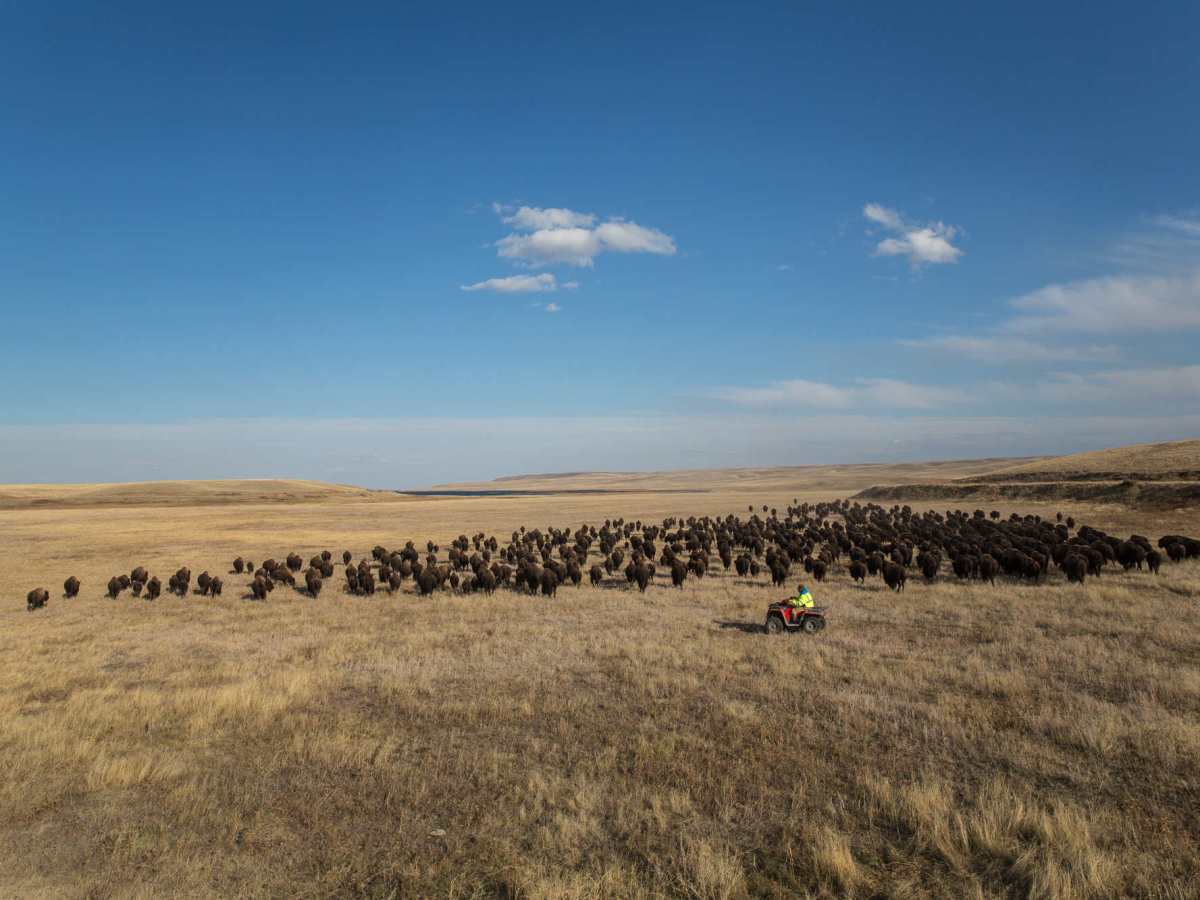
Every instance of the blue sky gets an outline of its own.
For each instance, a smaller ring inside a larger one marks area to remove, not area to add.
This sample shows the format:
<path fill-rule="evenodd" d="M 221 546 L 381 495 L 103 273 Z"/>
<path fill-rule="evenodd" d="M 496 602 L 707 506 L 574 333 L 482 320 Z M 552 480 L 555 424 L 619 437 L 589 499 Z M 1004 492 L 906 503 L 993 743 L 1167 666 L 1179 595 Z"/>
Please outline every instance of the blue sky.
<path fill-rule="evenodd" d="M 972 4 L 866 4 L 825 12 L 791 4 L 441 4 L 406 10 L 395 4 L 0 4 L 0 481 L 291 475 L 390 486 L 558 469 L 749 465 L 1051 452 L 1200 433 L 1200 60 L 1200 7 L 1193 3 L 1041 4 L 983 10 Z"/>

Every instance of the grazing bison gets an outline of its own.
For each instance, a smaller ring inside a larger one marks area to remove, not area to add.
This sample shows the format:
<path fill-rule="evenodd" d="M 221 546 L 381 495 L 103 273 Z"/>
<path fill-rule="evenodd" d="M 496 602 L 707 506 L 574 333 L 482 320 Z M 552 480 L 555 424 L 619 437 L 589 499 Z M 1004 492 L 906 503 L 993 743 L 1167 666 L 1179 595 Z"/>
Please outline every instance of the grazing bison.
<path fill-rule="evenodd" d="M 353 558 L 351 552 L 347 550 L 343 552 L 342 557 L 343 564 L 348 566 Z"/>
<path fill-rule="evenodd" d="M 995 578 L 999 571 L 999 564 L 997 560 L 989 554 L 984 554 L 979 558 L 978 572 L 978 576 L 981 581 L 986 581 L 993 586 L 995 583 Z"/>
<path fill-rule="evenodd" d="M 602 583 L 605 572 L 601 565 L 593 565 L 589 571 L 589 577 L 592 586 L 598 586 Z"/>
<path fill-rule="evenodd" d="M 430 569 L 424 569 L 417 578 L 418 593 L 422 596 L 431 596 L 438 585 L 438 579 L 435 573 Z"/>
<path fill-rule="evenodd" d="M 860 583 L 864 582 L 867 575 L 867 568 L 863 561 L 856 560 L 849 563 L 849 573 L 853 581 Z"/>
<path fill-rule="evenodd" d="M 146 598 L 152 601 L 158 598 L 161 593 L 162 587 L 161 581 L 155 576 L 150 578 L 146 585 Z"/>
<path fill-rule="evenodd" d="M 1088 560 L 1083 556 L 1076 554 L 1071 554 L 1066 557 L 1063 562 L 1063 570 L 1069 583 L 1084 583 L 1087 574 L 1088 566 Z"/>
<path fill-rule="evenodd" d="M 305 577 L 306 587 L 310 595 L 315 599 L 318 597 L 322 587 L 322 582 L 321 578 L 315 569 L 309 569 Z"/>
<path fill-rule="evenodd" d="M 252 597 L 256 600 L 265 600 L 270 589 L 268 586 L 268 579 L 264 576 L 256 575 L 249 586 Z"/>
<path fill-rule="evenodd" d="M 820 559 L 814 559 L 812 565 L 812 575 L 815 581 L 819 583 L 825 579 L 827 571 L 827 563 Z"/>
<path fill-rule="evenodd" d="M 39 588 L 28 591 L 27 598 L 27 612 L 44 607 L 48 601 L 49 597 L 49 592 L 43 588 Z"/>
<path fill-rule="evenodd" d="M 687 566 L 680 559 L 675 559 L 671 566 L 671 575 L 673 587 L 682 588 L 686 580 L 688 572 Z"/>
<path fill-rule="evenodd" d="M 1147 567 L 1151 573 L 1157 575 L 1159 572 L 1162 560 L 1162 555 L 1157 550 L 1151 549 L 1146 553 L 1145 560 Z"/>
<path fill-rule="evenodd" d="M 221 595 L 223 587 L 223 581 L 218 577 L 214 577 L 210 579 L 209 588 L 209 592 L 211 596 L 216 597 Z"/>
<path fill-rule="evenodd" d="M 907 577 L 904 567 L 894 562 L 887 562 L 884 566 L 882 572 L 884 582 L 889 588 L 898 593 L 904 590 Z"/>
<path fill-rule="evenodd" d="M 233 572 L 237 574 L 241 574 L 244 572 L 246 564 L 242 557 L 235 558 L 232 565 Z"/>
<path fill-rule="evenodd" d="M 135 580 L 131 582 L 131 592 L 135 598 L 140 597 L 145 585 L 142 581 Z"/>
<path fill-rule="evenodd" d="M 639 592 L 644 593 L 653 577 L 654 571 L 650 566 L 646 564 L 635 566 L 634 579 L 639 587 Z"/>
<path fill-rule="evenodd" d="M 64 597 L 68 599 L 74 598 L 78 595 L 81 585 L 80 580 L 74 576 L 70 576 L 64 583 Z"/>
<path fill-rule="evenodd" d="M 142 582 L 143 584 L 147 581 L 149 576 L 147 570 L 143 567 L 139 566 L 132 571 L 129 576 L 130 582 Z"/>
<path fill-rule="evenodd" d="M 541 591 L 544 596 L 549 597 L 555 597 L 559 582 L 558 575 L 551 569 L 546 568 L 542 572 L 540 582 Z"/>
<path fill-rule="evenodd" d="M 107 596 L 111 599 L 116 599 L 123 588 L 119 578 L 114 576 L 107 582 Z"/>
<path fill-rule="evenodd" d="M 1117 547 L 1117 560 L 1124 570 L 1128 571 L 1134 568 L 1141 569 L 1146 556 L 1146 550 L 1140 543 L 1132 541 L 1124 541 Z"/>
<path fill-rule="evenodd" d="M 920 563 L 920 567 L 923 577 L 928 581 L 932 581 L 936 576 L 940 566 L 940 561 L 934 554 L 927 554 L 922 556 Z"/>
<path fill-rule="evenodd" d="M 481 566 L 476 576 L 476 585 L 479 590 L 489 595 L 493 594 L 497 586 L 497 577 L 490 569 L 485 566 Z"/>
<path fill-rule="evenodd" d="M 196 581 L 199 592 L 202 596 L 207 594 L 212 578 L 208 572 L 204 571 L 197 577 Z"/>
<path fill-rule="evenodd" d="M 1168 557 L 1172 562 L 1177 563 L 1181 562 L 1187 557 L 1187 550 L 1184 544 L 1177 542 L 1173 542 L 1166 545 L 1165 549 Z"/>

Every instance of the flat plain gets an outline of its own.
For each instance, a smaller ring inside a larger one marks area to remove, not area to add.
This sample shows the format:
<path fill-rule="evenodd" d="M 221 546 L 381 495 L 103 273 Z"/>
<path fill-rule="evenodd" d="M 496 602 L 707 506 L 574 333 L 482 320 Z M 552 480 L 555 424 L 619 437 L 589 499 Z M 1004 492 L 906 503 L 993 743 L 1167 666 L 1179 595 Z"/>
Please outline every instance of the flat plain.
<path fill-rule="evenodd" d="M 848 496 L 867 486 L 977 478 L 1030 461 L 993 460 L 956 463 L 528 477 L 452 488 L 543 491 L 520 496 L 413 497 L 305 482 L 166 483 L 143 486 L 0 486 L 0 755 L 0 896 L 205 896 L 704 897 L 1193 897 L 1200 879 L 1200 562 L 1166 563 L 1158 576 L 1111 567 L 1084 585 L 1068 585 L 1056 570 L 1044 584 L 959 582 L 947 571 L 894 595 L 876 578 L 855 586 L 841 564 L 815 590 L 831 621 L 821 635 L 764 636 L 764 606 L 781 595 L 766 574 L 743 579 L 715 562 L 708 576 L 674 590 L 663 570 L 644 596 L 618 575 L 596 588 L 563 586 L 554 600 L 520 594 L 416 596 L 412 584 L 369 598 L 345 594 L 341 567 L 317 600 L 281 585 L 264 603 L 245 599 L 247 577 L 229 574 L 231 559 L 350 551 L 357 561 L 378 544 L 393 548 L 485 532 L 505 544 L 514 529 L 750 512 Z M 1057 511 L 1117 535 L 1200 534 L 1200 509 L 1006 501 L 986 508 L 1053 517 Z M 107 578 L 141 564 L 164 579 L 182 564 L 226 579 L 223 597 L 104 598 Z M 26 613 L 26 590 L 49 588 L 47 608 Z M 68 574 L 84 582 L 78 599 L 59 599 Z M 1197 468 L 1195 455 L 1171 451 L 1170 467 Z M 956 504 L 923 499 L 913 508 L 947 510 Z"/>

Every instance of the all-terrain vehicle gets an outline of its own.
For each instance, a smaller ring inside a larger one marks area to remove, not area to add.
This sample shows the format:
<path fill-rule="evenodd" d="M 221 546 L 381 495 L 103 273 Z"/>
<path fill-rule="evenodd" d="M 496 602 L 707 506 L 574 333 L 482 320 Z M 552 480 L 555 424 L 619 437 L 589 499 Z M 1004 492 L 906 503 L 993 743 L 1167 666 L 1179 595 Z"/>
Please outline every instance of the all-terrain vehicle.
<path fill-rule="evenodd" d="M 771 603 L 768 608 L 764 629 L 768 635 L 801 630 L 807 633 L 815 633 L 824 629 L 826 624 L 825 607 L 815 606 L 806 608 L 789 606 L 785 601 Z"/>

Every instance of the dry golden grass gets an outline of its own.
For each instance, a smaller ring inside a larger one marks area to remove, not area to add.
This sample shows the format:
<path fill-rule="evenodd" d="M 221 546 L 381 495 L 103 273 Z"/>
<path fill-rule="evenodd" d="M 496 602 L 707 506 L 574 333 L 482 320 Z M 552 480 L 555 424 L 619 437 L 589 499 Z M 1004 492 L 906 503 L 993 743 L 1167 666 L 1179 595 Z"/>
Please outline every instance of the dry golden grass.
<path fill-rule="evenodd" d="M 264 604 L 243 600 L 245 578 L 225 575 L 231 557 L 352 550 L 485 530 L 504 540 L 514 527 L 737 511 L 842 492 L 795 476 L 740 486 L 710 476 L 707 493 L 463 499 L 348 498 L 296 503 L 0 510 L 0 755 L 0 896 L 596 896 L 1193 897 L 1200 872 L 1200 564 L 1166 565 L 1161 576 L 1111 573 L 1082 587 L 910 583 L 904 595 L 850 584 L 841 570 L 816 591 L 832 620 L 822 635 L 767 638 L 758 631 L 771 588 L 720 573 L 676 590 L 658 583 L 643 596 L 623 589 L 562 588 L 554 601 L 500 592 L 491 598 L 401 593 L 367 599 L 343 595 L 340 569 L 317 602 L 281 586 Z M 101 600 L 108 575 L 142 564 L 164 576 L 183 563 L 228 577 L 222 599 Z M 1066 507 L 1081 521 L 1124 533 L 1200 532 L 1198 512 Z M 25 613 L 24 591 L 44 584 L 54 596 L 47 610 Z M 85 580 L 79 600 L 57 599 L 66 574 Z"/>
<path fill-rule="evenodd" d="M 1068 480 L 1074 478 L 1154 478 L 1159 477 L 1195 479 L 1200 474 L 1200 439 L 1132 445 L 1033 461 L 987 473 L 992 480 L 1026 480 L 1030 478 L 1049 480 Z"/>
<path fill-rule="evenodd" d="M 98 484 L 0 484 L 0 509 L 53 508 L 227 505 L 234 503 L 313 502 L 334 499 L 373 499 L 378 493 L 356 487 L 297 480 L 212 480 L 208 481 L 172 481 Z"/>

